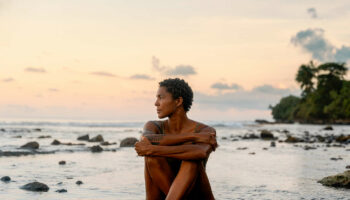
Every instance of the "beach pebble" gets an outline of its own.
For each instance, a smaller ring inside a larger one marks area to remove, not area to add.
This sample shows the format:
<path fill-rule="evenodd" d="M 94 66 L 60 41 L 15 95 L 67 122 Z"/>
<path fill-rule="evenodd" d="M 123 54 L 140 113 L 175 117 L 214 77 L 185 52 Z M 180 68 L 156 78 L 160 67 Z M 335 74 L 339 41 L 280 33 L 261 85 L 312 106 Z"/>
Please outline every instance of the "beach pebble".
<path fill-rule="evenodd" d="M 138 140 L 136 138 L 132 137 L 128 137 L 124 139 L 123 139 L 120 144 L 120 147 L 134 147 L 135 144 Z"/>
<path fill-rule="evenodd" d="M 89 142 L 103 142 L 104 140 L 102 135 L 98 135 L 94 137 L 89 140 Z"/>
<path fill-rule="evenodd" d="M 318 148 L 306 145 L 305 147 L 304 145 L 304 150 L 313 150 Z"/>
<path fill-rule="evenodd" d="M 77 183 L 75 184 L 79 185 L 83 184 L 83 182 L 79 180 L 75 182 Z"/>
<path fill-rule="evenodd" d="M 268 148 L 264 147 L 263 150 L 268 150 Z"/>
<path fill-rule="evenodd" d="M 40 132 L 43 131 L 39 128 L 36 128 L 32 130 L 36 132 Z"/>
<path fill-rule="evenodd" d="M 286 140 L 283 142 L 290 143 L 294 143 L 303 142 L 303 140 L 299 138 L 291 136 L 288 136 Z"/>
<path fill-rule="evenodd" d="M 65 165 L 66 163 L 66 161 L 62 160 L 63 161 L 59 161 L 59 165 Z"/>
<path fill-rule="evenodd" d="M 113 145 L 118 144 L 116 142 L 110 143 L 107 141 L 99 143 L 104 146 Z"/>
<path fill-rule="evenodd" d="M 37 138 L 40 139 L 51 138 L 51 136 L 49 135 L 42 135 Z"/>
<path fill-rule="evenodd" d="M 34 141 L 33 142 L 29 142 L 24 145 L 21 146 L 21 148 L 34 149 L 38 149 L 39 147 L 39 143 Z"/>
<path fill-rule="evenodd" d="M 60 190 L 56 190 L 56 192 L 61 193 L 66 193 L 68 191 L 65 189 L 58 189 Z"/>
<path fill-rule="evenodd" d="M 251 155 L 255 155 L 257 153 L 253 152 L 248 153 Z"/>
<path fill-rule="evenodd" d="M 227 140 L 227 137 L 223 137 L 220 139 L 224 140 Z"/>
<path fill-rule="evenodd" d="M 8 182 L 12 180 L 11 179 L 9 176 L 5 176 L 0 179 L 0 180 L 4 182 Z"/>
<path fill-rule="evenodd" d="M 326 126 L 326 127 L 322 129 L 324 130 L 333 130 L 333 127 L 331 126 Z"/>
<path fill-rule="evenodd" d="M 321 183 L 323 185 L 332 187 L 343 188 L 350 188 L 350 170 L 348 170 L 343 173 L 334 175 L 335 176 L 329 176 L 322 179 L 317 182 Z"/>
<path fill-rule="evenodd" d="M 61 182 L 57 183 L 57 185 L 62 185 L 63 183 L 64 182 Z"/>
<path fill-rule="evenodd" d="M 249 148 L 246 147 L 238 147 L 237 150 L 245 150 Z"/>
<path fill-rule="evenodd" d="M 339 157 L 337 158 L 333 157 L 331 158 L 330 159 L 330 160 L 337 161 L 338 160 L 342 160 L 344 158 Z"/>
<path fill-rule="evenodd" d="M 271 131 L 267 130 L 262 130 L 260 134 L 260 137 L 263 139 L 274 139 L 274 136 Z"/>
<path fill-rule="evenodd" d="M 85 141 L 89 141 L 89 135 L 87 134 L 88 135 L 84 135 L 77 138 L 77 140 Z"/>
<path fill-rule="evenodd" d="M 275 141 L 271 141 L 270 146 L 272 147 L 276 147 L 276 145 Z"/>
<path fill-rule="evenodd" d="M 91 152 L 102 152 L 103 150 L 103 148 L 98 145 L 94 146 L 91 147 Z"/>
<path fill-rule="evenodd" d="M 49 188 L 46 184 L 38 182 L 31 182 L 33 183 L 29 183 L 21 187 L 21 189 L 27 190 L 29 191 L 42 192 L 46 192 L 50 189 Z"/>

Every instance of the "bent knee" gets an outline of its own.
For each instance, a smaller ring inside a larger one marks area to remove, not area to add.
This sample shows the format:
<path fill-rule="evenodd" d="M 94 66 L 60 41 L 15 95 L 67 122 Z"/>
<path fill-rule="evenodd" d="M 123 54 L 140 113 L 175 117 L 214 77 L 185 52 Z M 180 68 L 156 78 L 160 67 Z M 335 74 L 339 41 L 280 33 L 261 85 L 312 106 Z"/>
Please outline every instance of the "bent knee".
<path fill-rule="evenodd" d="M 192 171 L 196 171 L 200 169 L 200 162 L 198 161 L 184 161 L 186 160 L 182 161 L 182 167 L 183 167 L 187 169 Z"/>
<path fill-rule="evenodd" d="M 146 163 L 148 167 L 156 167 L 160 166 L 166 162 L 165 158 L 159 157 L 145 157 L 145 163 Z"/>

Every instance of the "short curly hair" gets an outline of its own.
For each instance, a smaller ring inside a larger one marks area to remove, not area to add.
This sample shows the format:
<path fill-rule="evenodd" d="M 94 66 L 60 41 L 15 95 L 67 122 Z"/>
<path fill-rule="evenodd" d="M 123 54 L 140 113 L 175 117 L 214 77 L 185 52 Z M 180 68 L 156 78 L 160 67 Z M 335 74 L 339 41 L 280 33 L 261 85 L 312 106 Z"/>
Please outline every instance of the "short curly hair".
<path fill-rule="evenodd" d="M 159 82 L 159 87 L 165 87 L 167 91 L 168 92 L 172 94 L 173 99 L 178 99 L 176 98 L 182 97 L 183 99 L 183 107 L 186 112 L 188 112 L 190 109 L 192 105 L 193 99 L 193 92 L 191 88 L 188 84 L 188 83 L 183 80 L 184 79 L 174 78 L 169 78 Z"/>

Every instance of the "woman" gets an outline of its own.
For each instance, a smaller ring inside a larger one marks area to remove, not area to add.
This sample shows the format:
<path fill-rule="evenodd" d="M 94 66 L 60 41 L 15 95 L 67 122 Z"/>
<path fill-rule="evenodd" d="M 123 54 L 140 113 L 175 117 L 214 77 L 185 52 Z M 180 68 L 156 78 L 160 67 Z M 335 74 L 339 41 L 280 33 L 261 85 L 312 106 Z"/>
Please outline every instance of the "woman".
<path fill-rule="evenodd" d="M 155 105 L 157 109 L 158 118 L 169 118 L 163 121 L 150 121 L 145 124 L 143 134 L 141 141 L 135 144 L 135 149 L 139 156 L 144 156 L 145 164 L 145 175 L 146 199 L 150 200 L 157 199 L 165 199 L 169 200 L 178 199 L 199 199 L 203 200 L 208 199 L 214 199 L 208 178 L 205 170 L 205 166 L 210 153 L 215 150 L 217 146 L 215 129 L 204 124 L 192 120 L 187 117 L 187 113 L 190 109 L 193 99 L 193 92 L 189 85 L 182 79 L 174 78 L 176 79 L 167 79 L 159 83 L 159 88 L 157 92 Z"/>

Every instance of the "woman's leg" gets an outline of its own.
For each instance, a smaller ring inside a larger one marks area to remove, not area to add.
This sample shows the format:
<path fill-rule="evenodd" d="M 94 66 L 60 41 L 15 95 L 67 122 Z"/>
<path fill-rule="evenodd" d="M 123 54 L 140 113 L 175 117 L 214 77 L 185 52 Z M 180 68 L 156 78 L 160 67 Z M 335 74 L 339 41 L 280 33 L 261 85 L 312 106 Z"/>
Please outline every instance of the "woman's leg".
<path fill-rule="evenodd" d="M 175 176 L 174 173 L 171 168 L 166 159 L 162 157 L 145 157 L 145 171 L 146 189 L 147 197 L 149 192 L 152 197 L 152 195 L 160 192 L 166 195 L 168 194 L 171 185 L 173 181 Z M 156 198 L 149 198 L 152 199 L 158 199 Z"/>
<path fill-rule="evenodd" d="M 152 180 L 147 168 L 147 162 L 146 164 L 147 158 L 146 156 L 145 159 L 145 166 L 144 170 L 145 182 L 146 196 L 146 200 L 160 200 L 165 199 L 165 195 L 163 193 L 158 187 Z"/>

